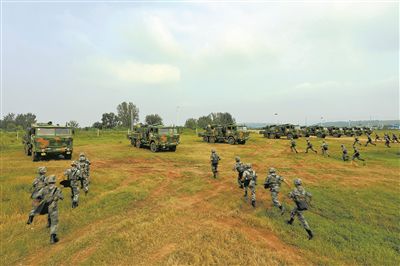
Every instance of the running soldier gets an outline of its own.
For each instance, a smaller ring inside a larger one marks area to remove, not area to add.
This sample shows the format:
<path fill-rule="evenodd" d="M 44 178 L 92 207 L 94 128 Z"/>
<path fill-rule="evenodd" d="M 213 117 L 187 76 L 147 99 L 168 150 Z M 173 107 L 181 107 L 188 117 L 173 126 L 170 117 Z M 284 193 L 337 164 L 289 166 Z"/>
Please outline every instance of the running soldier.
<path fill-rule="evenodd" d="M 240 157 L 237 156 L 235 159 L 236 162 L 233 168 L 233 172 L 234 171 L 236 170 L 238 173 L 237 182 L 239 186 L 239 188 L 243 188 L 243 181 L 242 181 L 244 169 L 244 164 L 241 162 Z"/>
<path fill-rule="evenodd" d="M 78 167 L 80 171 L 81 176 L 80 177 L 81 189 L 83 189 L 85 193 L 85 196 L 88 192 L 89 188 L 89 182 L 90 178 L 89 174 L 90 168 L 90 162 L 86 157 L 84 153 L 80 153 L 78 164 Z"/>
<path fill-rule="evenodd" d="M 217 178 L 218 172 L 218 165 L 220 160 L 221 160 L 214 149 L 212 149 L 211 152 L 210 160 L 211 164 L 211 168 L 213 175 L 214 178 Z"/>
<path fill-rule="evenodd" d="M 366 161 L 360 157 L 360 153 L 358 149 L 356 148 L 358 147 L 354 147 L 354 154 L 352 156 L 352 162 L 356 160 L 354 159 L 357 159 L 361 161 Z"/>
<path fill-rule="evenodd" d="M 389 149 L 390 147 L 390 139 L 389 135 L 385 133 L 384 137 L 385 143 L 385 147 L 386 145 Z"/>
<path fill-rule="evenodd" d="M 317 154 L 317 151 L 313 149 L 313 146 L 309 139 L 307 139 L 307 145 L 305 153 L 309 153 L 308 152 L 309 149 L 313 151 Z"/>
<path fill-rule="evenodd" d="M 380 137 L 376 132 L 375 135 L 375 142 L 379 141 L 377 140 L 381 141 Z"/>
<path fill-rule="evenodd" d="M 296 148 L 296 143 L 294 139 L 292 137 L 291 139 L 291 144 L 290 148 L 292 152 L 298 153 L 297 149 Z"/>
<path fill-rule="evenodd" d="M 392 136 L 392 142 L 394 143 L 395 142 L 399 143 L 398 136 L 397 138 L 396 134 L 393 133 Z"/>
<path fill-rule="evenodd" d="M 46 167 L 39 167 L 38 170 L 38 176 L 33 180 L 31 191 L 32 191 L 31 195 L 32 203 L 32 208 L 29 214 L 27 224 L 31 224 L 33 221 L 35 215 L 36 209 L 42 199 L 40 196 L 39 191 L 46 186 L 47 186 L 47 177 L 44 175 L 48 172 L 47 171 Z"/>
<path fill-rule="evenodd" d="M 71 168 L 66 170 L 64 174 L 69 182 L 69 185 L 71 188 L 72 209 L 78 207 L 79 201 L 79 187 L 81 175 L 77 162 L 73 161 L 71 164 Z"/>
<path fill-rule="evenodd" d="M 326 154 L 329 158 L 330 156 L 328 150 L 328 144 L 324 141 L 326 140 L 324 140 L 321 146 L 322 155 L 325 156 Z"/>
<path fill-rule="evenodd" d="M 264 184 L 264 188 L 267 189 L 269 188 L 271 195 L 272 201 L 274 206 L 279 208 L 281 212 L 281 215 L 283 215 L 285 210 L 284 206 L 279 202 L 278 195 L 280 190 L 281 184 L 281 182 L 285 182 L 290 188 L 290 186 L 284 178 L 276 174 L 276 172 L 275 168 L 270 168 L 269 170 L 269 174 L 266 178 Z"/>
<path fill-rule="evenodd" d="M 295 187 L 293 191 L 289 193 L 289 197 L 293 200 L 296 205 L 293 209 L 290 214 L 290 218 L 291 219 L 286 222 L 290 225 L 292 225 L 296 216 L 297 216 L 305 230 L 307 231 L 308 235 L 308 239 L 311 240 L 314 236 L 308 223 L 305 218 L 302 212 L 308 210 L 308 206 L 310 201 L 311 201 L 312 195 L 303 188 L 301 179 L 295 179 L 294 182 Z"/>
<path fill-rule="evenodd" d="M 357 136 L 355 136 L 353 146 L 354 148 L 356 144 L 360 145 L 361 147 L 361 144 Z"/>
<path fill-rule="evenodd" d="M 343 161 L 348 161 L 349 158 L 347 149 L 346 148 L 343 143 L 342 145 L 341 143 L 342 153 L 342 157 Z"/>
<path fill-rule="evenodd" d="M 252 169 L 252 165 L 251 164 L 247 164 L 246 167 L 246 169 L 243 174 L 244 180 L 244 192 L 245 190 L 244 198 L 245 196 L 247 199 L 248 189 L 249 187 L 251 191 L 251 199 L 252 203 L 251 203 L 254 208 L 256 207 L 256 195 L 255 188 L 257 184 L 257 177 L 256 172 Z"/>
<path fill-rule="evenodd" d="M 368 139 L 365 145 L 365 146 L 369 146 L 367 145 L 370 144 L 376 146 L 376 144 L 372 142 L 372 139 L 370 134 L 367 134 L 367 137 Z"/>

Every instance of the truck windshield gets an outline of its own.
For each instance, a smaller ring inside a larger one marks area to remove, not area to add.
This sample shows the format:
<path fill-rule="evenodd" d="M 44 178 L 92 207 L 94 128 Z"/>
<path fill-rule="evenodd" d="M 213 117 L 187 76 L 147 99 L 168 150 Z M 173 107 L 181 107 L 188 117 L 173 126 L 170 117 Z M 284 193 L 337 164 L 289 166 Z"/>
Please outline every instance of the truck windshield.
<path fill-rule="evenodd" d="M 55 134 L 58 135 L 71 135 L 71 129 L 67 128 L 58 128 L 56 129 L 55 130 Z"/>
<path fill-rule="evenodd" d="M 36 135 L 47 136 L 54 136 L 55 134 L 55 129 L 53 128 L 37 128 L 36 133 Z"/>
<path fill-rule="evenodd" d="M 159 129 L 159 134 L 171 134 L 169 135 L 177 134 L 177 129 L 175 128 L 161 128 L 163 129 Z"/>

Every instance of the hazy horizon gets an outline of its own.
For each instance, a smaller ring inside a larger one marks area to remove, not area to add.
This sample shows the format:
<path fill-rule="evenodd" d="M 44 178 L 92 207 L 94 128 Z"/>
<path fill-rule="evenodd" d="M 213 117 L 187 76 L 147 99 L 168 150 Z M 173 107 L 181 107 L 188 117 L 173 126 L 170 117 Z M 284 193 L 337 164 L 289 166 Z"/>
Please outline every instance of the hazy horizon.
<path fill-rule="evenodd" d="M 271 123 L 280 122 L 297 124 L 355 120 L 399 120 L 399 3 L 346 3 L 333 1 L 329 3 L 306 2 L 244 3 L 50 3 L 2 2 L 2 89 L 1 114 L 31 112 L 37 115 L 38 121 L 61 123 L 74 119 L 82 126 L 88 126 L 101 119 L 102 112 L 115 112 L 118 104 L 124 101 L 134 102 L 139 109 L 140 122 L 148 114 L 159 114 L 166 124 L 183 124 L 187 118 L 196 118 L 214 112 L 230 112 L 238 122 Z"/>

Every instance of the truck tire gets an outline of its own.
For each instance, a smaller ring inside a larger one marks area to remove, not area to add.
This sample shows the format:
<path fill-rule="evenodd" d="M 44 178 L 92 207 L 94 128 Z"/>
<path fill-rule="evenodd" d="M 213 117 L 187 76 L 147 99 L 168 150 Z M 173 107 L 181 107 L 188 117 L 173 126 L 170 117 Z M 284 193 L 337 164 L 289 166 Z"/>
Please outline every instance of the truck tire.
<path fill-rule="evenodd" d="M 231 145 L 234 145 L 235 143 L 235 139 L 233 137 L 229 137 L 228 139 L 228 143 Z"/>
<path fill-rule="evenodd" d="M 133 140 L 131 137 L 130 141 L 132 146 L 135 146 L 136 143 L 134 138 Z"/>
<path fill-rule="evenodd" d="M 287 139 L 289 139 L 293 138 L 293 136 L 290 132 L 287 136 Z"/>
<path fill-rule="evenodd" d="M 158 150 L 157 145 L 154 141 L 152 142 L 151 142 L 150 146 L 150 150 L 153 152 L 157 152 Z"/>
<path fill-rule="evenodd" d="M 209 137 L 209 143 L 215 143 L 216 139 L 215 141 L 215 137 Z"/>
<path fill-rule="evenodd" d="M 65 154 L 64 157 L 65 160 L 71 160 L 72 156 L 72 154 Z"/>
<path fill-rule="evenodd" d="M 38 153 L 34 152 L 31 153 L 32 159 L 33 162 L 39 161 L 39 157 Z"/>
<path fill-rule="evenodd" d="M 172 146 L 172 148 L 171 146 L 169 150 L 175 152 L 177 147 L 176 146 Z"/>
<path fill-rule="evenodd" d="M 137 147 L 135 148 L 141 148 L 141 144 L 140 140 L 136 140 L 135 146 Z"/>
<path fill-rule="evenodd" d="M 204 136 L 203 139 L 204 142 L 208 142 L 209 141 L 207 136 Z"/>

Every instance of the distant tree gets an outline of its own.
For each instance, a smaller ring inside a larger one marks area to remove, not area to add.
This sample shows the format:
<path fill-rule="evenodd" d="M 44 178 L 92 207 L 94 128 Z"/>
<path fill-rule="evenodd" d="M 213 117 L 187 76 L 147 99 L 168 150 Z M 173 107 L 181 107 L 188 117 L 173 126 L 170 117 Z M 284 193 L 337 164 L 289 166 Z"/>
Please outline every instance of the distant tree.
<path fill-rule="evenodd" d="M 116 113 L 111 112 L 109 113 L 104 113 L 102 116 L 102 126 L 103 128 L 107 128 L 109 129 L 114 128 L 119 125 L 120 125 L 120 121 L 117 115 L 114 114 Z"/>
<path fill-rule="evenodd" d="M 196 129 L 197 125 L 197 120 L 193 118 L 190 118 L 186 120 L 185 125 L 186 128 L 195 129 Z"/>
<path fill-rule="evenodd" d="M 8 114 L 4 116 L 1 122 L 1 127 L 2 129 L 6 129 L 11 130 L 10 128 L 14 128 L 16 127 L 15 122 L 15 114 L 13 113 L 8 113 Z M 8 124 L 13 124 L 9 126 L 8 125 Z"/>
<path fill-rule="evenodd" d="M 226 112 L 225 113 L 219 112 L 215 113 L 211 113 L 210 115 L 214 124 L 219 124 L 224 125 L 231 124 L 235 123 L 235 120 L 230 113 Z"/>
<path fill-rule="evenodd" d="M 206 116 L 204 116 L 200 117 L 197 121 L 197 126 L 201 128 L 205 128 L 208 125 L 213 123 L 212 119 L 210 115 Z"/>
<path fill-rule="evenodd" d="M 92 126 L 93 128 L 102 129 L 103 128 L 103 124 L 100 122 L 95 122 Z"/>
<path fill-rule="evenodd" d="M 21 128 L 25 129 L 31 126 L 31 124 L 36 123 L 36 115 L 35 115 L 31 113 L 26 113 L 28 114 L 18 114 L 15 119 L 15 123 L 16 125 L 21 127 Z"/>
<path fill-rule="evenodd" d="M 69 127 L 74 128 L 79 128 L 79 123 L 77 121 L 73 120 L 70 121 L 65 124 Z"/>
<path fill-rule="evenodd" d="M 133 122 L 134 125 L 139 119 L 139 110 L 132 102 L 126 103 L 128 102 L 123 102 L 117 106 L 117 111 L 119 120 L 124 127 L 130 127 L 132 122 Z M 133 115 L 132 118 L 134 119 L 131 119 L 131 111 Z"/>
<path fill-rule="evenodd" d="M 147 115 L 145 119 L 145 122 L 150 125 L 158 124 L 162 124 L 162 118 L 157 114 L 149 114 L 151 115 Z"/>

